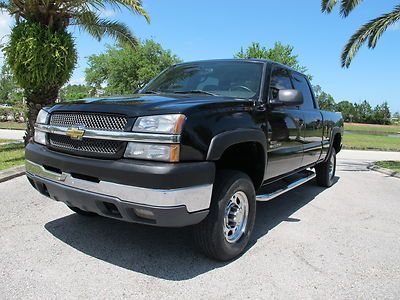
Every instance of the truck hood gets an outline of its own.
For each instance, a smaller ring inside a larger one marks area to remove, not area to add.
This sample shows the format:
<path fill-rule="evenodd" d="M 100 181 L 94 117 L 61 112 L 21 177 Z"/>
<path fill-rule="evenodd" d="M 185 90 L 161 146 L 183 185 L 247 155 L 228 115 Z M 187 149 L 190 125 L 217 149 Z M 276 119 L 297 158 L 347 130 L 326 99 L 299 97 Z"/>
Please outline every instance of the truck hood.
<path fill-rule="evenodd" d="M 139 95 L 114 97 L 90 98 L 69 102 L 54 105 L 50 108 L 50 112 L 60 111 L 67 112 L 83 112 L 106 113 L 124 114 L 130 117 L 134 117 L 146 115 L 152 115 L 172 113 L 192 113 L 197 111 L 219 109 L 227 108 L 231 109 L 235 107 L 243 107 L 243 105 L 251 108 L 254 102 L 250 100 L 229 98 L 217 96 L 199 95 L 173 95 L 169 94 L 161 95 L 149 95 L 137 94 Z"/>

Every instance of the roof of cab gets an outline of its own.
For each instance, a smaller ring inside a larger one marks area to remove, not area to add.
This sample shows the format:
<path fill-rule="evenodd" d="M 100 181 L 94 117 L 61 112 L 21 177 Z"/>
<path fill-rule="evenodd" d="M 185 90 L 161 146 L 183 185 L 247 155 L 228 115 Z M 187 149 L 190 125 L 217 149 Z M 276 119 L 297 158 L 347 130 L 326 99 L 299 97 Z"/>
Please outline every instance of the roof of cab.
<path fill-rule="evenodd" d="M 187 64 L 194 63 L 213 62 L 225 61 L 240 62 L 251 62 L 258 63 L 271 64 L 275 64 L 295 72 L 302 74 L 302 73 L 286 65 L 270 60 L 253 58 L 231 58 L 229 59 L 217 59 L 201 60 L 184 62 L 175 64 L 174 66 Z"/>

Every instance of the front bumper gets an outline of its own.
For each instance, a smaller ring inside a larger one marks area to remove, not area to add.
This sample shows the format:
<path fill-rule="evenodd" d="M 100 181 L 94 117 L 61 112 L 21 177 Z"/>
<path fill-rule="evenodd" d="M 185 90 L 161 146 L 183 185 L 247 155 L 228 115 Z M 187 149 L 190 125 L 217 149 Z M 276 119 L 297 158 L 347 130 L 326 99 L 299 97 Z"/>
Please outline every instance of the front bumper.
<path fill-rule="evenodd" d="M 122 174 L 131 171 L 130 175 L 133 175 L 136 169 L 129 170 L 123 162 L 109 161 L 75 157 L 51 151 L 45 147 L 35 144 L 29 144 L 26 149 L 26 167 L 27 175 L 32 185 L 41 193 L 53 199 L 84 210 L 94 212 L 101 215 L 127 221 L 169 227 L 180 227 L 198 223 L 207 216 L 211 199 L 215 167 L 210 165 L 205 167 L 203 163 L 192 163 L 190 169 L 187 164 L 175 164 L 172 169 L 170 164 L 164 164 L 154 163 L 155 170 L 146 162 L 145 169 L 151 169 L 154 176 L 150 176 L 146 185 L 154 185 L 165 177 L 165 182 L 161 184 L 162 188 L 137 186 L 135 182 L 142 182 L 142 178 L 130 177 L 132 185 L 126 183 L 126 181 L 118 182 L 118 176 L 111 181 L 104 179 L 103 174 L 109 175 L 101 166 L 106 165 L 118 174 L 118 167 L 121 163 Z M 172 182 L 170 177 L 183 172 L 191 172 L 185 177 L 174 177 Z M 197 170 L 201 172 L 200 176 L 193 177 Z M 210 173 L 207 177 L 204 173 L 206 168 Z M 124 160 L 128 163 L 132 166 L 132 160 Z M 191 185 L 187 179 L 195 180 Z M 139 166 L 139 170 L 143 171 L 143 166 Z M 99 172 L 92 172 L 99 167 Z M 200 168 L 195 167 L 199 164 Z"/>

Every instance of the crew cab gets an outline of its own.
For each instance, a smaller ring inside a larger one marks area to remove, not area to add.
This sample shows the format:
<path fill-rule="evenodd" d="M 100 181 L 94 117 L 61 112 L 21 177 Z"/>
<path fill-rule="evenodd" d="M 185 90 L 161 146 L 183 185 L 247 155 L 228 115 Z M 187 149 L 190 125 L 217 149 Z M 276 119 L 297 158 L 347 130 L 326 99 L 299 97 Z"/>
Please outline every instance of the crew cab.
<path fill-rule="evenodd" d="M 335 181 L 336 155 L 341 149 L 343 130 L 343 120 L 340 113 L 321 111 L 306 76 L 286 66 L 270 61 L 252 59 L 203 61 L 177 64 L 164 71 L 133 96 L 85 99 L 57 104 L 40 110 L 36 122 L 34 139 L 26 146 L 26 174 L 32 186 L 44 195 L 69 206 L 74 212 L 86 216 L 98 215 L 125 221 L 165 227 L 177 227 L 192 226 L 194 241 L 206 255 L 219 260 L 229 260 L 241 254 L 247 246 L 254 227 L 256 214 L 256 201 L 268 201 L 314 178 L 319 186 L 330 187 Z"/>

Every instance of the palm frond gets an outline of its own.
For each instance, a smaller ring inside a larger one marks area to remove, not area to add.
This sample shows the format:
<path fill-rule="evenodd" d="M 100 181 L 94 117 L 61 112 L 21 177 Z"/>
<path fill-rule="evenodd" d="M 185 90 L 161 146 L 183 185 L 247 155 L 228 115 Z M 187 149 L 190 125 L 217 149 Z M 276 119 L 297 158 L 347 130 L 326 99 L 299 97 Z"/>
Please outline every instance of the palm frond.
<path fill-rule="evenodd" d="M 397 5 L 392 12 L 383 15 L 370 21 L 362 26 L 358 31 L 353 34 L 345 46 L 341 56 L 342 67 L 348 68 L 350 65 L 352 60 L 362 45 L 368 40 L 368 47 L 374 49 L 377 43 L 377 42 L 381 36 L 387 29 L 390 26 L 400 20 L 400 5 Z"/>
<path fill-rule="evenodd" d="M 340 13 L 342 17 L 346 17 L 352 12 L 354 8 L 360 4 L 363 0 L 342 0 L 341 2 L 341 6 Z"/>
<path fill-rule="evenodd" d="M 334 7 L 337 3 L 337 0 L 322 0 L 321 5 L 321 11 L 323 12 L 330 13 Z"/>
<path fill-rule="evenodd" d="M 340 14 L 342 17 L 346 17 L 352 12 L 354 8 L 360 4 L 363 0 L 341 0 L 340 3 Z M 322 0 L 321 5 L 321 10 L 322 12 L 331 13 L 334 7 L 338 4 L 338 0 Z"/>
<path fill-rule="evenodd" d="M 98 40 L 106 36 L 113 38 L 122 43 L 126 43 L 130 44 L 134 46 L 138 44 L 138 41 L 129 28 L 124 24 L 120 22 L 100 18 L 98 14 L 90 11 L 86 11 L 73 17 L 74 19 L 71 25 L 78 25 L 80 29 L 84 30 Z"/>
<path fill-rule="evenodd" d="M 1 14 L 1 10 L 9 10 L 10 8 L 10 3 L 9 3 L 5 1 L 0 1 L 0 12 Z"/>
<path fill-rule="evenodd" d="M 98 11 L 99 10 L 106 9 L 108 5 L 114 10 L 120 11 L 122 7 L 127 9 L 131 12 L 143 16 L 147 22 L 150 22 L 150 17 L 147 12 L 143 8 L 141 0 L 90 0 L 88 1 L 75 1 L 75 5 L 78 7 L 82 7 L 84 4 Z"/>
<path fill-rule="evenodd" d="M 104 0 L 106 1 L 101 1 L 108 4 L 112 7 L 114 8 L 121 7 L 121 6 L 136 14 L 140 15 L 144 17 L 149 24 L 151 20 L 149 15 L 144 9 L 141 0 Z"/>

